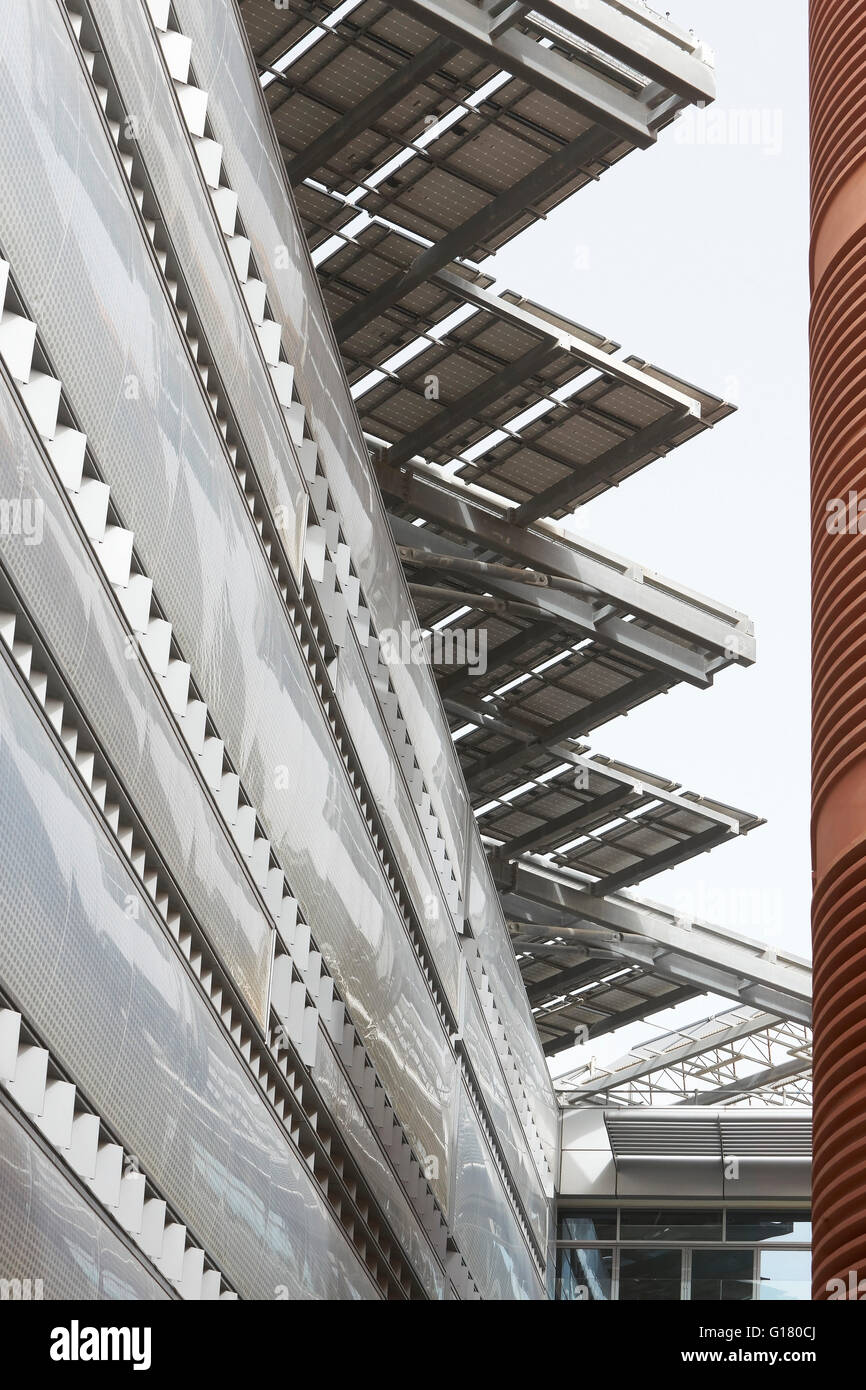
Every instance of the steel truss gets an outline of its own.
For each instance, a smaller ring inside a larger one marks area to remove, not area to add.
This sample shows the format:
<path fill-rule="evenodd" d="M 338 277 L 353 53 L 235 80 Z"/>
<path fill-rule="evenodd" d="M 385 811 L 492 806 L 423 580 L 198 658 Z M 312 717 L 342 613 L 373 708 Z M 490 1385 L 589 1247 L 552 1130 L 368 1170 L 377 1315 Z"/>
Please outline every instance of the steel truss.
<path fill-rule="evenodd" d="M 593 1058 L 557 1079 L 557 1088 L 562 1105 L 620 1106 L 689 1104 L 702 1106 L 811 1105 L 812 1031 L 805 1025 L 757 1009 L 738 1008 L 686 1026 L 640 1044 L 614 1062 L 600 1063 Z"/>

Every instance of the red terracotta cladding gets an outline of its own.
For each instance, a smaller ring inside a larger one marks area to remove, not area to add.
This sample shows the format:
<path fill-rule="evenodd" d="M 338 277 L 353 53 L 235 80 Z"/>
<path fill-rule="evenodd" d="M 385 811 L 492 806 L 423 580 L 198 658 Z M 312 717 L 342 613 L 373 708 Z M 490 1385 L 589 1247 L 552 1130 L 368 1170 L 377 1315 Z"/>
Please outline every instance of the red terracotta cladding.
<path fill-rule="evenodd" d="M 815 1065 L 814 1074 L 813 1295 L 826 1299 L 830 1280 L 866 1277 L 866 0 L 811 0 L 812 245 L 812 322 L 813 804 L 812 845 L 815 886 L 813 906 Z M 862 498 L 864 534 L 859 529 L 857 502 Z"/>

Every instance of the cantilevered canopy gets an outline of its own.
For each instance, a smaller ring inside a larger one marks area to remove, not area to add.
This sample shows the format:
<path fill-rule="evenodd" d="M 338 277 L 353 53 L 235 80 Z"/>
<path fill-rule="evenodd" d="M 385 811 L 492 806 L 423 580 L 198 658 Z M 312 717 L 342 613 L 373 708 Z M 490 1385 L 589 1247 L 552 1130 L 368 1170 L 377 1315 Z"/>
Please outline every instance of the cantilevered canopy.
<path fill-rule="evenodd" d="M 725 666 L 754 660 L 749 619 L 591 545 L 567 539 L 552 523 L 720 420 L 732 410 L 723 400 L 619 350 L 617 343 L 506 291 L 498 293 L 482 261 L 634 149 L 647 147 L 688 105 L 713 100 L 712 62 L 700 42 L 634 0 L 541 0 L 533 6 L 502 0 L 310 0 L 242 0 L 241 9 L 363 427 L 370 445 L 421 625 L 434 631 L 474 629 L 485 649 L 433 648 L 435 673 L 497 879 L 511 911 L 542 1036 L 550 1051 L 568 1045 L 579 1022 L 599 1032 L 724 983 L 738 1000 L 743 980 L 576 911 L 552 940 L 540 907 L 517 881 L 536 859 L 579 877 L 581 903 L 604 904 L 602 897 L 757 825 L 755 817 L 683 792 L 666 780 L 586 756 L 585 734 L 682 681 L 704 689 Z M 550 999 L 551 978 L 564 1000 Z"/>
<path fill-rule="evenodd" d="M 734 409 L 721 399 L 633 357 L 617 357 L 617 343 L 508 291 L 492 294 L 490 277 L 456 262 L 432 273 L 423 286 L 342 342 L 341 348 L 360 417 L 380 463 L 394 468 L 415 456 L 446 465 L 454 476 L 476 483 L 517 505 L 515 520 L 521 524 L 541 516 L 561 516 L 725 418 Z M 419 245 L 395 228 L 376 219 L 331 239 L 316 258 L 328 310 L 336 322 L 415 258 Z"/>
<path fill-rule="evenodd" d="M 358 207 L 386 216 L 432 243 L 426 258 L 336 325 L 341 340 L 456 256 L 484 257 L 636 147 L 645 147 L 689 104 L 712 100 L 715 85 L 706 53 L 696 40 L 636 5 L 585 0 L 578 6 L 550 2 L 536 9 L 502 0 L 399 0 L 394 4 L 373 0 L 319 1 L 277 10 L 272 0 L 244 0 L 242 11 L 291 181 L 300 190 L 311 182 L 354 199 Z"/>
<path fill-rule="evenodd" d="M 476 809 L 476 817 L 490 856 L 508 864 L 527 854 L 543 855 L 551 865 L 568 866 L 591 879 L 591 893 L 608 893 L 643 880 L 762 824 L 760 818 L 680 790 L 677 784 L 603 758 L 587 757 L 562 747 L 563 762 L 535 780 L 520 784 Z"/>
<path fill-rule="evenodd" d="M 528 855 L 514 864 L 492 866 L 545 1051 L 554 1053 L 705 993 L 715 993 L 795 1023 L 810 1024 L 811 972 L 807 962 L 790 953 L 622 894 L 596 896 L 588 878 Z"/>
<path fill-rule="evenodd" d="M 403 557 L 421 624 L 430 628 L 476 627 L 484 633 L 484 661 L 468 661 L 469 648 L 442 642 L 433 652 L 440 689 L 456 740 L 475 805 L 543 775 L 562 762 L 562 746 L 681 681 L 706 689 L 718 671 L 733 663 L 750 664 L 755 654 L 750 620 L 586 542 L 573 541 L 552 527 L 514 525 L 509 509 L 423 465 L 407 471 L 379 469 L 382 486 L 394 508 L 392 527 Z"/>
<path fill-rule="evenodd" d="M 276 10 L 270 0 L 244 0 L 242 10 L 268 102 L 361 415 L 384 466 L 394 468 L 415 456 L 453 464 L 456 473 L 517 504 L 515 523 L 564 514 L 728 414 L 725 403 L 635 359 L 614 358 L 615 343 L 511 294 L 491 294 L 491 279 L 475 265 L 633 148 L 647 146 L 687 105 L 713 100 L 714 86 L 709 56 L 698 41 L 641 5 L 616 0 L 581 0 L 579 7 L 550 0 L 535 8 L 502 0 L 342 0 L 299 0 Z"/>
<path fill-rule="evenodd" d="M 677 983 L 654 974 L 651 961 L 641 963 L 614 954 L 604 934 L 584 925 L 565 937 L 559 932 L 540 932 L 511 921 L 512 940 L 545 1054 L 553 1055 L 694 999 L 702 991 L 694 986 Z"/>

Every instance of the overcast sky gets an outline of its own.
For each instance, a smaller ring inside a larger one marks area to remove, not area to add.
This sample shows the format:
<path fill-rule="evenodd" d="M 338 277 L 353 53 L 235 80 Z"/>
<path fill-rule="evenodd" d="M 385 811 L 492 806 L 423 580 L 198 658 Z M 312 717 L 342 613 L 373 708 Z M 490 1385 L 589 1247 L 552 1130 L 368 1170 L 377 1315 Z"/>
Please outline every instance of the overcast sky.
<path fill-rule="evenodd" d="M 738 413 L 577 513 L 577 524 L 592 540 L 753 617 L 759 642 L 756 666 L 724 670 L 708 692 L 684 687 L 595 732 L 591 748 L 677 780 L 683 787 L 765 816 L 767 826 L 642 885 L 637 893 L 801 953 L 809 951 L 809 640 L 807 267 L 808 211 L 807 13 L 805 0 L 677 0 L 670 18 L 702 38 L 716 54 L 717 102 L 662 132 L 656 148 L 633 154 L 489 262 L 499 281 L 618 341 L 625 349 L 738 404 Z M 630 1029 L 591 1045 L 598 1057 L 626 1051 L 636 1032 Z M 675 1016 L 696 1018 L 714 1010 L 715 1001 L 701 1000 Z"/>

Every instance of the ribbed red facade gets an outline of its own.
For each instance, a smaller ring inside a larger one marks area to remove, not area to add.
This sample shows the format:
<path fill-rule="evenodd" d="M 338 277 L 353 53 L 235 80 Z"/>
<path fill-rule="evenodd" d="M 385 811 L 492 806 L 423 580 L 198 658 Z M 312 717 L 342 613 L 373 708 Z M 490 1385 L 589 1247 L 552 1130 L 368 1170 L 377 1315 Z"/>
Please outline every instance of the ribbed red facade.
<path fill-rule="evenodd" d="M 813 1296 L 821 1299 L 851 1288 L 866 1277 L 866 0 L 811 0 L 812 206 L 812 321 L 813 797 L 815 1069 L 813 1215 Z"/>

